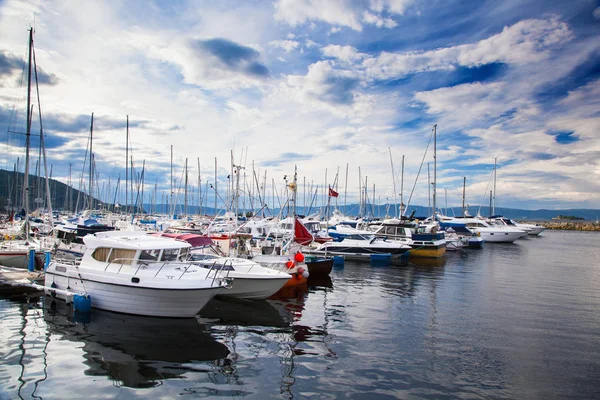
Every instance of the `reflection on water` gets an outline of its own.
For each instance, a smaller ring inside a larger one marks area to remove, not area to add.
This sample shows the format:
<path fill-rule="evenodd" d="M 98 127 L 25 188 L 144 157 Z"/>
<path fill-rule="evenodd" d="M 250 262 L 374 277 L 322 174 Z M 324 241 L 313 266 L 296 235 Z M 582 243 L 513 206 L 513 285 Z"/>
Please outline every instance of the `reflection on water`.
<path fill-rule="evenodd" d="M 136 388 L 150 387 L 158 385 L 165 379 L 182 378 L 190 369 L 184 365 L 193 362 L 198 369 L 198 363 L 223 359 L 227 357 L 229 352 L 226 346 L 216 341 L 195 318 L 180 318 L 176 319 L 127 315 L 94 309 L 89 313 L 79 315 L 63 302 L 46 298 L 44 317 L 49 333 L 60 335 L 61 339 L 76 342 L 83 342 L 84 355 L 88 368 L 85 373 L 92 376 L 106 375 L 120 385 Z M 208 370 L 219 364 L 207 364 Z"/>
<path fill-rule="evenodd" d="M 194 319 L 177 320 L 134 317 L 94 310 L 87 320 L 76 318 L 66 310 L 43 309 L 43 301 L 29 303 L 0 300 L 0 357 L 0 398 L 103 398 L 195 398 L 199 397 L 290 398 L 600 398 L 596 375 L 600 368 L 600 271 L 597 261 L 600 256 L 599 235 L 550 231 L 545 237 L 519 241 L 513 244 L 486 244 L 484 249 L 451 253 L 438 260 L 410 260 L 406 264 L 384 267 L 349 261 L 325 279 L 309 279 L 307 285 L 282 292 L 265 301 L 214 300 Z"/>

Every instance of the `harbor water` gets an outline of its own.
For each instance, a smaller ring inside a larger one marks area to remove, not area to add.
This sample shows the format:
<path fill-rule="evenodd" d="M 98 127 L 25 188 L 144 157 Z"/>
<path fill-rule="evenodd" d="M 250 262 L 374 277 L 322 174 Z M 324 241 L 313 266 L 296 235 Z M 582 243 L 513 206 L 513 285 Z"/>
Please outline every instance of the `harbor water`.
<path fill-rule="evenodd" d="M 287 293 L 262 302 L 213 300 L 195 319 L 150 318 L 93 310 L 88 314 L 75 313 L 63 303 L 47 298 L 0 298 L 0 399 L 117 399 L 274 398 L 304 398 L 525 399 L 600 399 L 600 236 L 599 232 L 546 231 L 539 237 L 529 237 L 510 244 L 486 243 L 483 249 L 448 253 L 443 260 L 412 262 L 396 267 L 346 261 L 343 267 L 335 267 L 328 279 L 310 280 L 308 288 Z"/>

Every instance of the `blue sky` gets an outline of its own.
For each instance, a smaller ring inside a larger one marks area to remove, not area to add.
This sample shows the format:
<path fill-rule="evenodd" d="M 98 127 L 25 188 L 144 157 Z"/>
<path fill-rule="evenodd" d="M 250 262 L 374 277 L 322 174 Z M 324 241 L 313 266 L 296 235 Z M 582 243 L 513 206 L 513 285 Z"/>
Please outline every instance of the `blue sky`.
<path fill-rule="evenodd" d="M 465 176 L 468 205 L 488 204 L 492 166 L 497 158 L 497 206 L 523 208 L 600 208 L 600 0 L 546 1 L 337 0 L 215 1 L 107 1 L 101 2 L 0 0 L 0 135 L 2 139 L 2 168 L 12 170 L 17 157 L 24 157 L 22 136 L 10 132 L 24 130 L 25 99 L 22 78 L 29 24 L 35 24 L 35 46 L 48 159 L 55 178 L 66 182 L 70 163 L 75 181 L 82 169 L 91 116 L 94 112 L 94 158 L 104 192 L 114 191 L 117 178 L 125 179 L 125 119 L 130 118 L 131 154 L 138 174 L 145 159 L 146 196 L 157 186 L 161 193 L 169 188 L 172 145 L 176 186 L 180 186 L 187 157 L 191 183 L 197 184 L 199 159 L 202 185 L 214 183 L 214 163 L 218 160 L 219 193 L 224 197 L 232 151 L 250 186 L 253 166 L 262 183 L 282 189 L 297 164 L 299 180 L 313 187 L 336 183 L 343 193 L 348 165 L 347 202 L 357 202 L 360 179 L 376 192 L 375 201 L 384 203 L 395 198 L 390 153 L 394 163 L 397 199 L 400 189 L 400 166 L 405 157 L 404 192 L 407 199 L 417 176 L 433 124 L 437 124 L 437 172 L 438 204 L 460 205 Z M 428 205 L 427 165 L 424 165 L 411 204 Z M 433 176 L 432 151 L 424 157 Z"/>

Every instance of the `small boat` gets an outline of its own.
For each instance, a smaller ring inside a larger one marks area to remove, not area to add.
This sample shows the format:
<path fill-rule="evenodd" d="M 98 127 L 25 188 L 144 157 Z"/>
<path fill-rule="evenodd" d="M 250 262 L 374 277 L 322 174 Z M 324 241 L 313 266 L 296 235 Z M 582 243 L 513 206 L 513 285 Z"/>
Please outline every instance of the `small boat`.
<path fill-rule="evenodd" d="M 409 245 L 395 241 L 389 241 L 383 238 L 379 238 L 372 234 L 360 233 L 347 235 L 340 241 L 327 242 L 320 245 L 314 250 L 310 250 L 310 254 L 327 256 L 328 255 L 343 255 L 347 258 L 364 259 L 369 259 L 372 254 L 389 254 L 398 257 L 412 249 Z"/>
<path fill-rule="evenodd" d="M 307 266 L 309 273 L 310 277 L 322 277 L 329 276 L 333 268 L 334 260 L 332 257 L 326 257 L 314 255 L 307 255 L 305 258 L 305 262 Z"/>
<path fill-rule="evenodd" d="M 180 234 L 156 233 L 152 235 L 167 237 L 189 243 L 192 247 L 190 251 L 189 261 L 204 268 L 220 270 L 224 278 L 233 278 L 234 282 L 229 290 L 222 292 L 219 296 L 247 299 L 266 299 L 281 289 L 292 276 L 285 271 L 266 268 L 251 260 L 235 257 L 228 257 L 220 255 L 211 237 L 194 234 Z"/>
<path fill-rule="evenodd" d="M 192 317 L 198 313 L 207 302 L 232 284 L 228 279 L 224 279 L 218 270 L 203 268 L 187 261 L 191 245 L 186 242 L 165 238 L 150 236 L 142 232 L 107 231 L 84 237 L 85 252 L 81 260 L 64 260 L 56 259 L 48 265 L 45 276 L 45 292 L 67 301 L 70 293 L 79 293 L 90 296 L 92 307 L 105 310 L 138 315 L 169 317 Z"/>

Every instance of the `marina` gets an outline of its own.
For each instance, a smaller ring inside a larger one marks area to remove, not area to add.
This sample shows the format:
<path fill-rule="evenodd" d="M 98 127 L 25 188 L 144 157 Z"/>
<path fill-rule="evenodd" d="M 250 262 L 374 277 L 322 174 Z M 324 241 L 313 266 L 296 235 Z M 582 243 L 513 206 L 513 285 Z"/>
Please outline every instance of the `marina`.
<path fill-rule="evenodd" d="M 486 244 L 483 248 L 449 252 L 444 258 L 411 260 L 400 266 L 376 266 L 364 262 L 346 261 L 342 267 L 335 265 L 329 276 L 312 282 L 310 276 L 306 288 L 261 301 L 213 300 L 194 318 L 177 319 L 135 316 L 93 309 L 89 315 L 76 315 L 62 302 L 54 302 L 48 297 L 1 297 L 1 332 L 0 398 L 78 398 L 83 390 L 88 398 L 195 398 L 200 397 L 289 398 L 546 398 L 597 398 L 600 394 L 596 371 L 600 370 L 600 307 L 597 232 L 547 231 L 538 236 L 520 239 L 513 243 Z"/>

